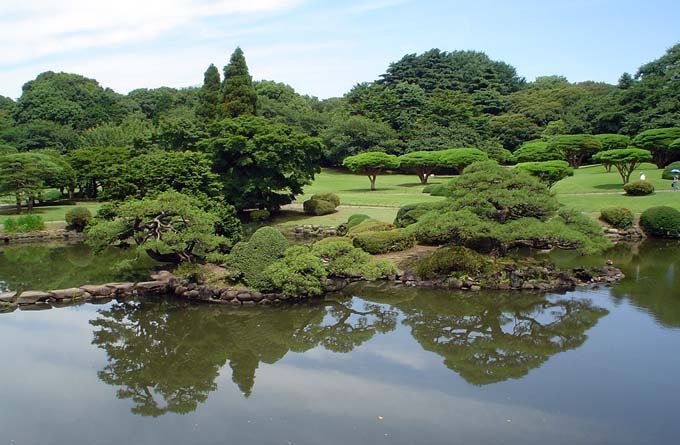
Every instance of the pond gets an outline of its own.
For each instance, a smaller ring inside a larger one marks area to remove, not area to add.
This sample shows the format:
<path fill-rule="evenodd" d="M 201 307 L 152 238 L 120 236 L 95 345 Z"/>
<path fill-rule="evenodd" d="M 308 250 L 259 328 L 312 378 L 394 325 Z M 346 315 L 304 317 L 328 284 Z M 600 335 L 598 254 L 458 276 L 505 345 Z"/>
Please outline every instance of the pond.
<path fill-rule="evenodd" d="M 367 444 L 382 443 L 405 444 L 657 444 L 676 443 L 680 433 L 677 417 L 680 389 L 680 275 L 676 273 L 680 245 L 648 242 L 634 247 L 621 247 L 608 254 L 629 277 L 616 287 L 545 295 L 526 293 L 474 293 L 405 289 L 371 285 L 357 286 L 322 300 L 285 307 L 234 308 L 196 305 L 165 299 L 84 305 L 45 311 L 17 311 L 0 315 L 0 443 L 23 444 L 189 444 Z M 0 255 L 0 278 L 11 286 L 30 281 L 28 272 L 21 277 Z M 564 265 L 604 260 L 565 254 L 553 256 Z M 37 271 L 49 271 L 51 262 L 63 262 L 67 256 L 44 256 Z"/>

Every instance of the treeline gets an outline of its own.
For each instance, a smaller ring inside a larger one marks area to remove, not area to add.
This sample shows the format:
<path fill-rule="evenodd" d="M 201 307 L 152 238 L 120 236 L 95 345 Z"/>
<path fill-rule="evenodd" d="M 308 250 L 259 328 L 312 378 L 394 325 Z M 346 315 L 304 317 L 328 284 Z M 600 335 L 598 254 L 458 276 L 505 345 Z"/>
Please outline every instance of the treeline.
<path fill-rule="evenodd" d="M 148 190 L 167 186 L 152 181 L 170 181 L 172 177 L 188 182 L 167 187 L 187 192 L 199 187 L 202 195 L 220 195 L 240 209 L 259 208 L 274 210 L 292 200 L 313 177 L 320 165 L 339 166 L 347 156 L 368 151 L 381 151 L 397 155 L 462 147 L 478 149 L 500 162 L 538 161 L 559 155 L 576 167 L 615 138 L 593 140 L 586 135 L 615 135 L 640 139 L 639 133 L 651 134 L 642 147 L 652 151 L 659 166 L 678 159 L 675 130 L 662 130 L 680 126 L 680 44 L 670 48 L 664 56 L 642 66 L 633 76 L 624 72 L 617 85 L 592 82 L 571 83 L 561 76 L 545 76 L 528 83 L 507 63 L 493 60 L 483 53 L 471 51 L 444 52 L 434 49 L 418 55 L 413 53 L 390 65 L 378 81 L 358 84 L 343 97 L 324 100 L 298 94 L 289 86 L 271 81 L 252 82 L 242 50 L 235 51 L 221 73 L 213 64 L 206 70 L 202 87 L 137 89 L 124 96 L 76 74 L 46 72 L 26 83 L 17 102 L 0 96 L 0 148 L 3 172 L 0 193 L 16 193 L 17 201 L 33 201 L 44 187 L 56 187 L 67 193 L 96 198 L 144 197 Z"/>

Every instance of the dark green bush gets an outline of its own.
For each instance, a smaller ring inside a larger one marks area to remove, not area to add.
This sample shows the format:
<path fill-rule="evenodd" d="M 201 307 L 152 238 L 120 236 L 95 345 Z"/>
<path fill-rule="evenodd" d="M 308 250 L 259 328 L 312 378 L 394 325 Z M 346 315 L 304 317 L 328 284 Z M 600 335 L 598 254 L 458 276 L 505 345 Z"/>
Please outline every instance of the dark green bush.
<path fill-rule="evenodd" d="M 337 277 L 359 277 L 370 280 L 374 280 L 391 276 L 396 275 L 396 269 L 392 263 L 385 261 L 372 261 L 371 255 L 361 249 L 354 247 L 351 243 L 347 243 L 345 239 L 339 239 L 331 242 L 317 242 L 312 247 L 312 253 L 320 258 L 325 266 L 328 276 Z"/>
<path fill-rule="evenodd" d="M 68 210 L 65 214 L 65 220 L 67 224 L 67 228 L 75 230 L 77 232 L 83 232 L 85 228 L 92 218 L 92 215 L 88 208 L 82 207 L 75 207 Z"/>
<path fill-rule="evenodd" d="M 335 212 L 336 206 L 331 202 L 323 200 L 311 199 L 303 202 L 303 208 L 305 213 L 317 216 L 329 214 Z"/>
<path fill-rule="evenodd" d="M 459 246 L 452 246 L 450 247 L 442 247 L 438 249 L 431 254 L 418 260 L 414 266 L 414 271 L 417 276 L 423 279 L 431 279 L 447 275 L 456 272 L 474 276 L 483 272 L 488 268 L 489 262 L 485 256 L 465 247 Z"/>
<path fill-rule="evenodd" d="M 249 216 L 250 220 L 255 222 L 260 221 L 265 221 L 269 219 L 271 215 L 269 211 L 265 209 L 259 209 L 251 212 L 250 212 Z"/>
<path fill-rule="evenodd" d="M 370 216 L 363 214 L 352 214 L 348 219 L 347 224 L 346 222 L 347 229 L 350 229 L 355 226 L 366 220 L 371 219 Z"/>
<path fill-rule="evenodd" d="M 327 201 L 331 203 L 336 207 L 340 206 L 340 198 L 334 193 L 317 193 L 319 194 L 315 194 L 309 199 L 314 200 L 320 200 Z"/>
<path fill-rule="evenodd" d="M 3 224 L 4 231 L 8 233 L 21 233 L 44 230 L 45 226 L 42 216 L 29 214 L 16 217 L 17 218 L 6 218 Z"/>
<path fill-rule="evenodd" d="M 677 173 L 671 173 L 671 170 L 680 170 L 680 161 L 677 161 L 672 163 L 665 167 L 663 172 L 662 175 L 662 179 L 671 180 L 672 180 Z"/>
<path fill-rule="evenodd" d="M 239 273 L 245 283 L 256 288 L 260 288 L 263 284 L 263 279 L 262 272 L 272 263 L 282 257 L 289 244 L 288 240 L 277 230 L 271 227 L 262 227 L 255 232 L 247 242 L 239 242 L 233 248 L 226 261 L 227 266 L 234 269 Z"/>
<path fill-rule="evenodd" d="M 648 181 L 644 180 L 639 180 L 630 182 L 624 185 L 624 190 L 628 196 L 642 196 L 652 194 L 654 191 L 654 187 L 652 183 Z"/>
<path fill-rule="evenodd" d="M 294 298 L 311 297 L 320 295 L 324 292 L 320 281 L 326 278 L 327 272 L 320 258 L 313 254 L 308 246 L 299 245 L 288 248 L 282 258 L 268 265 L 264 272 L 260 289 L 268 291 L 280 292 L 285 295 Z"/>
<path fill-rule="evenodd" d="M 390 230 L 394 228 L 394 226 L 390 224 L 385 222 L 372 219 L 367 219 L 349 229 L 347 234 L 350 236 L 365 232 L 384 231 Z"/>
<path fill-rule="evenodd" d="M 114 219 L 117 215 L 117 204 L 109 202 L 102 204 L 94 217 L 99 220 L 105 220 L 110 221 Z"/>
<path fill-rule="evenodd" d="M 364 232 L 354 235 L 354 245 L 371 254 L 378 254 L 397 251 L 401 251 L 412 247 L 415 243 L 415 237 L 404 229 L 399 228 L 386 231 Z"/>
<path fill-rule="evenodd" d="M 446 189 L 445 184 L 431 184 L 423 188 L 422 193 L 428 193 L 432 195 L 433 196 L 446 196 Z"/>
<path fill-rule="evenodd" d="M 353 245 L 353 239 L 348 237 L 340 236 L 333 236 L 331 237 L 323 238 L 315 242 L 314 245 L 321 245 L 329 243 L 341 242 L 351 245 L 349 246 Z"/>
<path fill-rule="evenodd" d="M 680 238 L 680 211 L 670 207 L 664 206 L 658 206 L 649 208 L 643 212 L 640 218 L 640 225 L 644 231 L 648 236 L 662 238 Z"/>
<path fill-rule="evenodd" d="M 627 229 L 633 226 L 634 220 L 634 216 L 632 212 L 628 209 L 619 207 L 613 207 L 611 208 L 606 208 L 601 210 L 600 219 L 605 222 L 618 229 Z"/>

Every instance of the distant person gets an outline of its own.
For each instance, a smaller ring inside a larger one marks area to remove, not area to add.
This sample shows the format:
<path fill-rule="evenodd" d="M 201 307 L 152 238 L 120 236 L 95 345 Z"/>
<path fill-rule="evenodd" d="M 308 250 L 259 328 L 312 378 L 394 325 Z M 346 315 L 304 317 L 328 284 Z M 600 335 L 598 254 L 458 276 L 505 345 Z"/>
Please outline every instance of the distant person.
<path fill-rule="evenodd" d="M 646 176 L 645 176 L 644 172 L 641 172 L 640 175 L 640 179 L 641 181 L 645 181 L 646 180 Z"/>
<path fill-rule="evenodd" d="M 673 191 L 678 191 L 679 189 L 679 178 L 677 174 L 675 175 L 674 176 L 672 182 L 672 187 Z"/>

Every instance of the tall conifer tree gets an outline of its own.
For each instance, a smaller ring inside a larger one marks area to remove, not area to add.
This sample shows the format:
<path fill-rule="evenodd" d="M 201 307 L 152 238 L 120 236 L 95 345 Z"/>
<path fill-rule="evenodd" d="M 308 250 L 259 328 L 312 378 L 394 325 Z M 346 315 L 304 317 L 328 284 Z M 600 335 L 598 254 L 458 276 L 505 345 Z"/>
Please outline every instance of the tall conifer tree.
<path fill-rule="evenodd" d="M 231 56 L 229 63 L 224 68 L 224 80 L 222 85 L 223 101 L 222 107 L 224 117 L 236 117 L 242 115 L 255 115 L 257 110 L 257 94 L 250 75 L 243 52 L 239 46 Z"/>
<path fill-rule="evenodd" d="M 201 116 L 209 120 L 213 120 L 219 116 L 221 101 L 221 83 L 219 71 L 215 65 L 211 64 L 206 71 L 204 75 L 204 82 L 199 95 L 199 104 L 196 113 Z"/>

